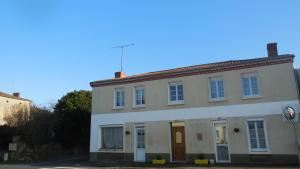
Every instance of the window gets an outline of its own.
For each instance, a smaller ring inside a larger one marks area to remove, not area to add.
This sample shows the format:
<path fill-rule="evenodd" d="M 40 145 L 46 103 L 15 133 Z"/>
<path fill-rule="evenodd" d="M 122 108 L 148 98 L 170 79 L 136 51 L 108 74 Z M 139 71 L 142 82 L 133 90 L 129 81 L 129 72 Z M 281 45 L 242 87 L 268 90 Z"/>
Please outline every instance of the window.
<path fill-rule="evenodd" d="M 178 144 L 179 144 L 183 143 L 182 132 L 178 131 L 177 131 L 175 135 L 176 137 L 175 143 Z"/>
<path fill-rule="evenodd" d="M 212 78 L 209 80 L 210 88 L 210 99 L 213 100 L 224 99 L 224 80 L 221 78 Z"/>
<path fill-rule="evenodd" d="M 243 95 L 246 97 L 257 96 L 261 95 L 259 93 L 259 87 L 257 75 L 254 73 L 250 73 L 252 74 L 243 74 L 242 77 L 243 93 Z"/>
<path fill-rule="evenodd" d="M 170 103 L 183 103 L 184 99 L 183 91 L 183 87 L 182 83 L 170 83 L 169 86 L 169 99 Z"/>
<path fill-rule="evenodd" d="M 135 91 L 134 89 L 135 92 L 134 99 L 135 97 L 134 104 L 135 102 L 134 106 L 141 106 L 145 105 L 145 88 L 143 87 L 135 87 Z"/>
<path fill-rule="evenodd" d="M 264 120 L 248 120 L 247 123 L 248 133 L 248 137 L 249 147 L 252 152 L 264 152 L 268 151 L 266 139 L 265 129 L 265 125 Z"/>
<path fill-rule="evenodd" d="M 120 108 L 124 107 L 125 103 L 124 98 L 125 100 L 125 93 L 124 89 L 115 89 L 115 103 L 114 107 L 116 108 Z"/>
<path fill-rule="evenodd" d="M 123 149 L 123 127 L 102 127 L 101 130 L 101 148 L 104 149 Z"/>

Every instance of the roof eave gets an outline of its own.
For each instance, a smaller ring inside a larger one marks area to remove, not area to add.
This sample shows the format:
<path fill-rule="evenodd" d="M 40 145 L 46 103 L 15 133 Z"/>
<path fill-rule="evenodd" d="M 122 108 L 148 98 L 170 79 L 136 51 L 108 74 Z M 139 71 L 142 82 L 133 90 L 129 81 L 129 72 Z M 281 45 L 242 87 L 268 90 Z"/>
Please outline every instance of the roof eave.
<path fill-rule="evenodd" d="M 198 74 L 205 74 L 218 72 L 234 70 L 243 69 L 253 67 L 267 66 L 268 65 L 279 64 L 293 62 L 293 60 L 295 56 L 294 54 L 287 54 L 285 55 L 281 55 L 276 58 L 268 59 L 270 58 L 256 58 L 259 59 L 266 59 L 264 60 L 260 60 L 248 62 L 240 63 L 234 63 L 230 65 L 224 65 L 206 68 L 197 68 L 189 70 L 185 70 L 176 72 L 176 69 L 171 69 L 175 71 L 173 72 L 166 72 L 159 74 L 150 75 L 134 76 L 129 76 L 124 78 L 112 79 L 90 82 L 90 86 L 93 87 L 107 86 L 114 85 L 133 83 L 143 81 L 157 80 L 159 79 L 174 78 L 174 76 L 178 77 L 187 76 Z"/>

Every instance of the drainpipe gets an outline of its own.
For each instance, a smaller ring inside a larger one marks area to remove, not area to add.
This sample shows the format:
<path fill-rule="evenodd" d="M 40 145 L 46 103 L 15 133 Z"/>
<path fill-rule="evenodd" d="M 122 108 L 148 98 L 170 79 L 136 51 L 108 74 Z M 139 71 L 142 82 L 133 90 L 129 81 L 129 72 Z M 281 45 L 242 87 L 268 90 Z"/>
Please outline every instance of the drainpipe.
<path fill-rule="evenodd" d="M 294 74 L 296 85 L 297 90 L 298 102 L 300 105 L 300 89 L 299 91 L 300 87 L 300 76 L 299 78 L 300 69 L 294 69 Z M 300 149 L 299 138 L 297 132 L 296 125 L 295 127 L 295 122 L 291 122 L 292 124 L 295 137 L 296 141 L 298 156 L 298 162 L 300 165 Z M 298 115 L 299 117 L 299 114 L 297 111 Z"/>

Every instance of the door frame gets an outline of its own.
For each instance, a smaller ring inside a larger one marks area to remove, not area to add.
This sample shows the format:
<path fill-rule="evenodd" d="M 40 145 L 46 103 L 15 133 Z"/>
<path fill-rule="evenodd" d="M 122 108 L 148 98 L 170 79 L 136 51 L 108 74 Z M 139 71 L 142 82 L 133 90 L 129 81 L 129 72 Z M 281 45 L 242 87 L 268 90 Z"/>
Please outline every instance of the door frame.
<path fill-rule="evenodd" d="M 136 148 L 137 143 L 136 138 L 137 140 L 137 135 L 136 131 L 137 133 L 137 128 L 143 128 L 145 132 L 145 128 L 144 124 L 135 124 L 134 127 L 134 135 L 133 133 L 134 137 L 134 162 L 145 162 L 146 160 L 145 158 L 145 161 L 137 161 L 137 146 Z M 146 152 L 145 155 L 146 157 Z M 144 143 L 146 144 L 146 142 Z M 146 145 L 144 146 L 146 147 Z M 144 136 L 145 138 L 145 135 Z"/>
<path fill-rule="evenodd" d="M 184 131 L 185 147 L 185 157 L 187 157 L 186 148 L 186 131 L 185 122 L 183 121 L 171 121 L 169 124 L 170 128 L 169 129 L 169 139 L 170 145 L 169 143 L 170 154 L 169 152 L 170 156 L 170 162 L 186 162 L 186 158 L 184 161 L 174 161 L 173 158 L 173 145 L 172 140 L 173 142 L 172 137 L 172 123 L 183 123 L 182 127 L 184 127 Z"/>
<path fill-rule="evenodd" d="M 227 120 L 215 120 L 217 121 L 213 121 L 213 123 L 211 124 L 213 124 L 212 128 L 213 132 L 214 148 L 215 155 L 215 159 L 217 163 L 231 163 L 231 158 L 230 154 L 231 156 L 230 149 L 230 141 L 228 135 L 228 129 Z M 227 140 L 228 144 L 227 142 L 228 152 L 229 160 L 227 161 L 223 161 L 218 159 L 217 152 L 216 136 L 215 133 L 215 124 L 219 124 L 217 123 L 224 123 L 226 127 L 226 134 Z"/>

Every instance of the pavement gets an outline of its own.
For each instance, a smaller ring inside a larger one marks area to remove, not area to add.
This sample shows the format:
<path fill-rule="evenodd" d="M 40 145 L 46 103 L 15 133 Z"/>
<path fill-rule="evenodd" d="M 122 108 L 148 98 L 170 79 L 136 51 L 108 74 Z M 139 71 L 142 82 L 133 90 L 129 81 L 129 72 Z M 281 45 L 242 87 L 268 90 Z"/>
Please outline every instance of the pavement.
<path fill-rule="evenodd" d="M 300 166 L 249 166 L 227 165 L 220 165 L 220 164 L 205 166 L 199 166 L 197 165 L 180 163 L 176 164 L 176 163 L 161 165 L 156 165 L 148 163 L 120 163 L 114 162 L 116 163 L 110 162 L 90 162 L 87 157 L 83 156 L 76 157 L 64 158 L 58 159 L 54 159 L 40 162 L 22 163 L 6 163 L 0 162 L 0 169 L 58 169 L 142 169 L 153 169 L 157 168 L 162 169 L 170 169 L 174 168 L 179 169 L 233 169 L 300 169 Z"/>
<path fill-rule="evenodd" d="M 109 166 L 111 167 L 105 166 L 89 166 L 71 165 L 59 165 L 51 166 L 43 165 L 23 164 L 0 164 L 0 169 L 50 169 L 138 169 L 142 168 L 149 169 L 153 169 L 157 168 L 162 169 L 168 169 L 172 168 L 181 169 L 232 169 L 282 169 L 300 169 L 300 166 L 285 166 L 287 167 L 281 166 L 277 167 L 275 166 L 257 167 L 259 166 L 251 167 L 230 166 L 180 166 L 173 165 L 171 166 L 143 166 L 119 166 L 121 167 L 115 166 Z"/>

